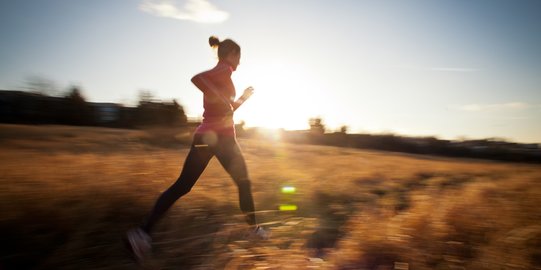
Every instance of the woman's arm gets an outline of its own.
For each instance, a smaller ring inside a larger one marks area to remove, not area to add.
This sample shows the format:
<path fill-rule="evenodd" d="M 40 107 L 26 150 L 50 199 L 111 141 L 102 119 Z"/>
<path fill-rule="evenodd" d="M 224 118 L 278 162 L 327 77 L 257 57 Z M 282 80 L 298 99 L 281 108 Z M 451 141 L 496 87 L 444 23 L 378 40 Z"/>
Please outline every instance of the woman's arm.
<path fill-rule="evenodd" d="M 236 100 L 232 105 L 234 111 L 238 109 L 253 93 L 254 92 L 254 88 L 250 86 L 251 87 L 246 88 L 244 91 L 243 95 Z"/>
<path fill-rule="evenodd" d="M 222 95 L 220 93 L 216 86 L 207 78 L 206 77 L 210 71 L 206 71 L 198 74 L 194 76 L 191 80 L 194 85 L 206 95 L 210 95 L 218 97 L 219 100 L 225 105 L 233 111 L 234 109 L 230 101 Z"/>

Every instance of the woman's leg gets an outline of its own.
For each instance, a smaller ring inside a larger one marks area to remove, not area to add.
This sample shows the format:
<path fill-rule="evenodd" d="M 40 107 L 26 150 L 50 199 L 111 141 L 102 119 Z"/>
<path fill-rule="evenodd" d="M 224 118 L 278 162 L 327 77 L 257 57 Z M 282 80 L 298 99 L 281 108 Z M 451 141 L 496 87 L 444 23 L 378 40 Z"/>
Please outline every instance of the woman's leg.
<path fill-rule="evenodd" d="M 251 189 L 251 182 L 249 178 L 246 164 L 240 148 L 235 138 L 233 137 L 221 137 L 216 148 L 216 156 L 221 164 L 234 180 L 238 188 L 240 208 L 246 215 L 247 222 L 251 225 L 256 225 L 255 209 Z"/>
<path fill-rule="evenodd" d="M 194 185 L 204 170 L 213 156 L 213 152 L 208 145 L 202 145 L 202 135 L 196 134 L 189 153 L 186 159 L 180 175 L 174 184 L 169 187 L 166 191 L 162 193 L 156 202 L 150 214 L 141 227 L 145 232 L 150 233 L 153 226 L 160 218 L 171 206 L 172 204 L 182 196 L 188 193 Z"/>

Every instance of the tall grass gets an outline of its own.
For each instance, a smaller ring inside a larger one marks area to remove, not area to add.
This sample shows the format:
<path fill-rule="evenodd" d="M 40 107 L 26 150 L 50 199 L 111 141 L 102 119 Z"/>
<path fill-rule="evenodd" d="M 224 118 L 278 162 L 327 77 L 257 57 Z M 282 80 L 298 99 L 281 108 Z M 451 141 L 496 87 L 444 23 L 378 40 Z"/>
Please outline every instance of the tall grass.
<path fill-rule="evenodd" d="M 278 141 L 240 140 L 252 180 L 259 221 L 267 225 L 273 237 L 268 241 L 245 241 L 243 235 L 246 230 L 238 206 L 236 187 L 217 161 L 213 160 L 193 190 L 175 204 L 155 228 L 153 254 L 142 268 L 149 269 L 541 269 L 541 176 L 541 167 L 533 165 L 500 163 L 475 160 L 450 159 L 332 147 L 284 144 Z M 133 269 L 138 267 L 125 252 L 121 238 L 126 230 L 138 224 L 145 216 L 159 194 L 176 179 L 186 155 L 191 134 L 182 130 L 123 130 L 53 126 L 25 126 L 1 125 L 0 130 L 0 222 L 1 246 L 0 269 Z M 297 211 L 276 211 L 284 201 L 298 205 Z M 297 192 L 292 195 L 281 195 L 280 188 L 285 185 L 295 186 Z"/>

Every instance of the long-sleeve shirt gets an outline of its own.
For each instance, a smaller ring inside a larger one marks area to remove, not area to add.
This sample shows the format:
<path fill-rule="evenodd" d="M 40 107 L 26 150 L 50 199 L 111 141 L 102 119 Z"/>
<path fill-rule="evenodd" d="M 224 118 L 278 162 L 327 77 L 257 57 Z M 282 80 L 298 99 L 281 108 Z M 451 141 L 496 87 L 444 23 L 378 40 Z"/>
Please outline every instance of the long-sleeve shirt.
<path fill-rule="evenodd" d="M 214 132 L 220 135 L 235 136 L 233 113 L 237 105 L 234 101 L 236 94 L 235 88 L 231 79 L 233 68 L 225 62 L 219 61 L 217 65 L 212 69 L 198 74 L 193 77 L 192 82 L 204 93 L 203 102 L 204 110 L 202 124 L 197 128 L 196 133 L 201 133 Z"/>

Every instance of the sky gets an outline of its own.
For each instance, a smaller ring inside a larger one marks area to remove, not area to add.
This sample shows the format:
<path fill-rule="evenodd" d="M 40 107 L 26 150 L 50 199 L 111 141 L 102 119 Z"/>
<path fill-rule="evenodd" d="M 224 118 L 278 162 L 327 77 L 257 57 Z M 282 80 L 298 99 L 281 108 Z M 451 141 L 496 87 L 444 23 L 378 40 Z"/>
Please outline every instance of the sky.
<path fill-rule="evenodd" d="M 139 91 L 150 91 L 158 99 L 165 101 L 178 100 L 190 117 L 199 117 L 203 114 L 202 93 L 190 83 L 191 76 L 214 67 L 218 58 L 208 44 L 208 36 L 234 39 L 242 48 L 241 64 L 232 77 L 239 94 L 248 86 L 255 87 L 255 94 L 236 112 L 235 121 L 245 121 L 247 126 L 293 129 L 307 129 L 309 118 L 320 117 L 330 132 L 347 125 L 349 133 L 392 133 L 408 136 L 433 136 L 443 139 L 467 139 L 498 138 L 516 142 L 541 143 L 541 1 L 515 0 L 346 0 L 332 1 L 294 0 L 115 0 L 0 0 L 0 90 L 27 89 L 29 78 L 45 78 L 65 93 L 72 85 L 79 86 L 88 101 L 137 104 Z"/>

